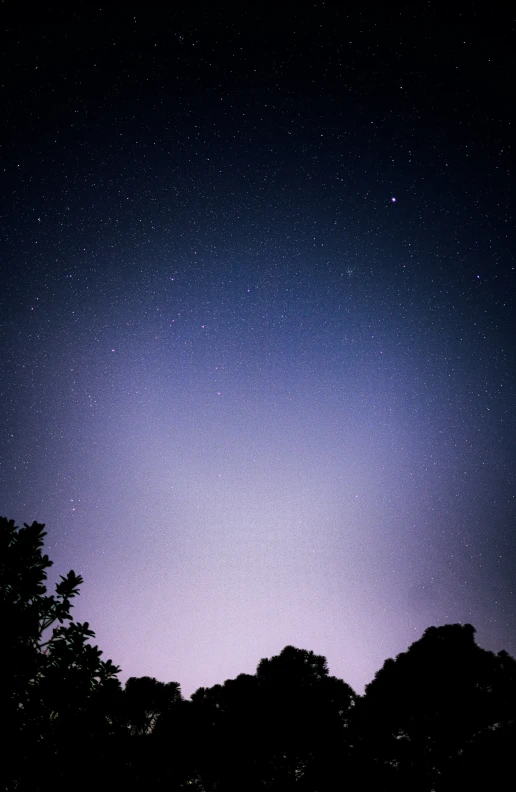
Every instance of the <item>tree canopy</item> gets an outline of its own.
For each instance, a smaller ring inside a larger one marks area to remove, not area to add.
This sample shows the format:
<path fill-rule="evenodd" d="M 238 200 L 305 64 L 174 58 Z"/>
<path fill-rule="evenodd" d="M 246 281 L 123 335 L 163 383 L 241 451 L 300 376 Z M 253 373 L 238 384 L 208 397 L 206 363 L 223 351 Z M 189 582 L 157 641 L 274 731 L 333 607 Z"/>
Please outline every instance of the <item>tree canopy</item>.
<path fill-rule="evenodd" d="M 85 738 L 102 729 L 109 730 L 109 721 L 100 711 L 98 705 L 106 690 L 119 688 L 117 677 L 119 670 L 111 661 L 101 659 L 102 652 L 89 642 L 94 635 L 87 622 L 77 623 L 72 618 L 73 598 L 78 595 L 83 579 L 72 570 L 57 583 L 53 596 L 46 593 L 47 570 L 53 564 L 42 551 L 45 534 L 44 525 L 35 522 L 18 529 L 12 520 L 0 517 L 0 608 L 4 639 L 0 673 L 0 701 L 5 720 L 9 724 L 4 767 L 7 787 L 17 788 L 24 776 L 26 785 L 36 789 L 40 781 L 32 776 L 35 756 L 60 755 L 60 749 L 71 739 Z"/>
<path fill-rule="evenodd" d="M 1 781 L 3 790 L 109 789 L 195 790 L 209 792 L 269 790 L 311 792 L 374 789 L 394 792 L 494 788 L 511 769 L 516 736 L 516 661 L 503 650 L 497 654 L 478 647 L 471 624 L 454 624 L 427 628 L 422 637 L 394 659 L 387 659 L 361 697 L 329 671 L 325 656 L 288 645 L 278 655 L 260 660 L 255 674 L 243 674 L 209 688 L 200 688 L 186 701 L 177 682 L 162 682 L 148 676 L 130 677 L 123 687 L 118 680 L 119 668 L 102 657 L 89 624 L 74 621 L 71 610 L 83 580 L 72 570 L 60 578 L 52 595 L 46 592 L 47 571 L 52 563 L 43 552 L 45 529 L 36 522 L 18 529 L 12 521 L 0 517 L 0 605 L 4 642 L 0 672 L 0 702 L 7 728 Z"/>

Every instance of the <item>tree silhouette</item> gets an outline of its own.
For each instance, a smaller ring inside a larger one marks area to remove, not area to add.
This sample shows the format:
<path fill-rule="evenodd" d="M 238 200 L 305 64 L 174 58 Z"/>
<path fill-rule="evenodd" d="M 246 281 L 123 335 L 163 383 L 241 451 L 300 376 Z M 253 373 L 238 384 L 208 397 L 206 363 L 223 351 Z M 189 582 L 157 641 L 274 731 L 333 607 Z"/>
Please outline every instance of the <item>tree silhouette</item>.
<path fill-rule="evenodd" d="M 255 676 L 243 675 L 209 689 L 201 688 L 191 697 L 199 739 L 207 749 L 202 751 L 196 767 L 206 789 L 216 789 L 219 782 L 225 790 L 241 789 L 244 778 L 246 790 L 262 789 L 287 790 L 291 788 L 310 789 L 315 777 L 319 789 L 331 789 L 338 768 L 347 762 L 347 729 L 356 696 L 347 684 L 329 675 L 325 658 L 308 651 L 288 646 L 278 656 L 260 661 Z"/>
<path fill-rule="evenodd" d="M 124 692 L 124 708 L 130 734 L 137 736 L 147 735 L 152 733 L 160 717 L 164 717 L 176 703 L 182 700 L 179 683 L 175 682 L 166 683 L 160 682 L 154 678 L 144 676 L 139 678 L 132 677 L 127 680 Z"/>
<path fill-rule="evenodd" d="M 45 536 L 44 525 L 35 522 L 18 529 L 12 521 L 0 517 L 0 611 L 3 634 L 3 648 L 0 673 L 0 703 L 5 722 L 9 725 L 3 770 L 6 788 L 41 788 L 42 781 L 36 777 L 37 766 L 36 757 L 52 755 L 66 765 L 65 754 L 72 732 L 75 740 L 109 729 L 109 720 L 98 705 L 106 690 L 119 687 L 116 675 L 120 670 L 109 661 L 101 660 L 101 651 L 88 642 L 95 635 L 87 623 L 75 623 L 71 617 L 72 600 L 78 593 L 82 578 L 71 571 L 56 584 L 55 595 L 46 595 L 47 570 L 53 563 L 42 552 Z"/>
<path fill-rule="evenodd" d="M 0 781 L 3 792 L 62 792 L 66 789 L 104 789 L 223 792 L 268 790 L 310 792 L 375 789 L 385 792 L 451 792 L 459 789 L 498 788 L 512 769 L 516 730 L 516 661 L 505 652 L 493 653 L 477 646 L 473 626 L 456 624 L 428 628 L 421 638 L 394 659 L 387 660 L 361 698 L 344 682 L 330 675 L 325 657 L 288 645 L 276 656 L 261 660 L 254 675 L 244 674 L 210 688 L 200 688 L 185 702 L 177 682 L 164 683 L 150 677 L 129 678 L 122 689 L 117 677 L 118 669 L 89 641 L 95 636 L 87 622 L 75 623 L 70 611 L 83 579 L 72 571 L 61 577 L 53 595 L 47 594 L 45 582 L 51 562 L 43 552 L 44 526 L 37 523 L 18 529 L 13 522 L 0 517 L 0 614 L 3 631 L 3 651 L 0 657 L 0 700 L 6 731 Z"/>
<path fill-rule="evenodd" d="M 366 765 L 376 768 L 378 777 L 368 782 L 388 789 L 405 790 L 411 789 L 426 790 L 445 788 L 443 779 L 466 746 L 480 734 L 514 718 L 516 698 L 516 662 L 504 652 L 496 655 L 479 647 L 474 641 L 475 629 L 470 625 L 454 624 L 426 629 L 421 639 L 394 660 L 388 660 L 367 687 L 364 699 L 360 703 L 359 711 L 365 742 Z"/>
<path fill-rule="evenodd" d="M 327 775 L 330 788 L 338 766 L 346 763 L 348 728 L 356 697 L 353 691 L 345 682 L 329 675 L 326 658 L 309 651 L 288 646 L 277 656 L 259 663 L 257 673 L 268 708 L 270 724 L 269 729 L 270 752 L 274 755 L 276 775 L 285 783 L 308 784 L 308 778 L 318 777 L 318 783 L 323 785 L 323 778 Z"/>

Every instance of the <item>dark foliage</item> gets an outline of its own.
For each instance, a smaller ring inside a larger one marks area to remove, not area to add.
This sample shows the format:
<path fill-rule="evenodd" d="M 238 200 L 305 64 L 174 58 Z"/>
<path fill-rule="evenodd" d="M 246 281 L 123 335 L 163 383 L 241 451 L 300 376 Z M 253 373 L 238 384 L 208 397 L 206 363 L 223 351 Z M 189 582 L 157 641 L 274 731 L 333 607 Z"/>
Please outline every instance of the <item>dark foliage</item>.
<path fill-rule="evenodd" d="M 71 616 L 72 602 L 83 580 L 71 570 L 56 586 L 55 595 L 47 595 L 45 582 L 50 560 L 43 554 L 44 526 L 37 523 L 18 529 L 13 522 L 0 517 L 0 607 L 4 637 L 0 681 L 0 701 L 8 729 L 4 739 L 3 790 L 125 789 L 212 792 L 268 790 L 311 792 L 372 789 L 388 792 L 499 788 L 511 769 L 516 739 L 516 661 L 504 652 L 495 654 L 477 646 L 472 625 L 433 626 L 405 652 L 387 661 L 360 698 L 345 682 L 329 675 L 325 657 L 289 645 L 277 656 L 260 661 L 255 675 L 244 674 L 211 688 L 201 688 L 186 702 L 177 682 L 163 683 L 149 677 L 130 678 L 123 689 L 117 678 L 118 670 L 89 640 L 95 636 L 87 623 L 76 623 Z"/>
<path fill-rule="evenodd" d="M 453 624 L 427 629 L 421 639 L 394 660 L 387 660 L 368 687 L 359 707 L 358 717 L 363 748 L 363 773 L 369 768 L 372 787 L 379 778 L 384 788 L 399 790 L 428 790 L 448 788 L 446 779 L 451 776 L 453 766 L 463 766 L 471 744 L 478 740 L 487 746 L 485 735 L 489 733 L 500 747 L 502 742 L 496 736 L 514 719 L 516 711 L 516 661 L 503 652 L 496 655 L 479 647 L 474 640 L 475 629 L 470 625 Z"/>
<path fill-rule="evenodd" d="M 53 563 L 41 552 L 45 535 L 44 526 L 35 522 L 18 530 L 12 521 L 0 517 L 0 610 L 4 642 L 0 670 L 0 700 L 4 721 L 8 725 L 2 769 L 4 789 L 46 789 L 43 768 L 50 762 L 54 768 L 52 775 L 54 788 L 58 788 L 60 776 L 64 779 L 71 746 L 81 742 L 85 745 L 94 738 L 109 734 L 113 730 L 108 708 L 118 694 L 120 686 L 116 676 L 120 670 L 109 661 L 101 660 L 101 651 L 88 642 L 95 635 L 87 623 L 74 622 L 71 615 L 72 600 L 78 593 L 82 578 L 71 571 L 56 584 L 55 595 L 46 594 L 47 570 Z"/>

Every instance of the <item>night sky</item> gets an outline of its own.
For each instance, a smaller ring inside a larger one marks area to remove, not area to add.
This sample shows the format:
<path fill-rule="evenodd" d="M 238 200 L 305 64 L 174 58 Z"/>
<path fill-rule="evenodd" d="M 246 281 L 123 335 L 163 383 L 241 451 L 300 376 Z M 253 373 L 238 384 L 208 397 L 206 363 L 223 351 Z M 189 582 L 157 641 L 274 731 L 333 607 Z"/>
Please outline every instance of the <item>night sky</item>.
<path fill-rule="evenodd" d="M 514 229 L 511 160 L 514 83 L 514 24 L 496 5 L 459 4 L 446 12 L 426 3 L 342 10 L 317 1 L 276 15 L 271 6 L 169 12 L 85 4 L 10 16 L 2 34 L 1 101 L 0 333 L 0 513 L 18 522 L 45 522 L 48 552 L 54 561 L 50 581 L 72 568 L 86 578 L 73 614 L 93 627 L 100 649 L 129 675 L 179 681 L 184 695 L 254 668 L 289 643 L 327 656 L 331 672 L 360 692 L 387 658 L 405 650 L 430 625 L 470 621 L 482 647 L 516 653 Z"/>

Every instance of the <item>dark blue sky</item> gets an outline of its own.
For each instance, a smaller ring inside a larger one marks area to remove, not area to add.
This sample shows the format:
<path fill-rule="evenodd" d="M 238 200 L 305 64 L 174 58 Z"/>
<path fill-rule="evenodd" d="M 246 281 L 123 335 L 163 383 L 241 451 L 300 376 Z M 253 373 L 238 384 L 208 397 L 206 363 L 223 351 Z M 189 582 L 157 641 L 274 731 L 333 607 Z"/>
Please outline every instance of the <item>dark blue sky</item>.
<path fill-rule="evenodd" d="M 45 522 L 56 575 L 72 567 L 86 578 L 75 614 L 91 623 L 101 649 L 130 674 L 180 681 L 184 694 L 255 668 L 258 661 L 291 643 L 326 655 L 332 671 L 360 691 L 387 657 L 404 650 L 429 624 L 472 622 L 481 646 L 515 652 L 515 491 L 514 228 L 510 165 L 513 64 L 511 20 L 470 5 L 448 12 L 410 7 L 345 13 L 320 3 L 282 19 L 250 6 L 233 16 L 229 9 L 178 13 L 83 8 L 10 21 L 3 42 L 3 195 L 1 211 L 1 509 L 9 519 Z"/>

